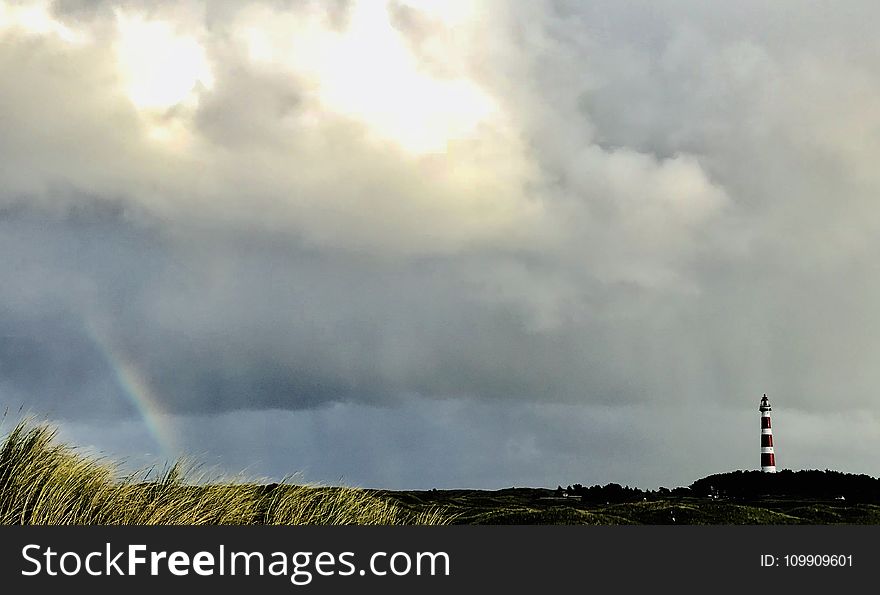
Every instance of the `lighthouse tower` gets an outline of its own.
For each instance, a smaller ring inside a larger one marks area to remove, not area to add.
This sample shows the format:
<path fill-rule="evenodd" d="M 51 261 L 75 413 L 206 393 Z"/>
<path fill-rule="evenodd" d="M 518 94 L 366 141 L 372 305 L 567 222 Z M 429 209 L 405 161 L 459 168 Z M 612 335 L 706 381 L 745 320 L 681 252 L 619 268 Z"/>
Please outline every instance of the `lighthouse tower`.
<path fill-rule="evenodd" d="M 770 415 L 771 407 L 766 394 L 764 394 L 759 407 L 761 414 L 761 470 L 765 472 L 776 473 L 776 468 Z"/>

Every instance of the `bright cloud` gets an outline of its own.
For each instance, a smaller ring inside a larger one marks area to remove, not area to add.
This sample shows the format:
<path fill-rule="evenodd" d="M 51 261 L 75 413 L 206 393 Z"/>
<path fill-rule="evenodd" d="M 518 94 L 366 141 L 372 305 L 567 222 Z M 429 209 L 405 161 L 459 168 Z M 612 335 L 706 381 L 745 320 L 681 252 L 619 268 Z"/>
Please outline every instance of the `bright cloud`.
<path fill-rule="evenodd" d="M 258 62 L 273 63 L 309 80 L 314 86 L 314 95 L 321 108 L 362 122 L 381 139 L 391 140 L 409 152 L 420 154 L 446 152 L 448 143 L 474 136 L 481 122 L 500 115 L 495 101 L 473 81 L 461 76 L 437 78 L 427 71 L 409 47 L 403 34 L 393 24 L 390 2 L 357 1 L 353 4 L 342 28 L 334 28 L 320 12 L 313 12 L 304 18 L 301 14 L 277 15 L 266 9 L 252 11 L 244 16 L 240 31 L 251 57 Z M 463 18 L 462 13 L 452 12 L 450 18 Z"/>
<path fill-rule="evenodd" d="M 160 110 L 170 108 L 192 98 L 198 84 L 210 89 L 213 79 L 204 48 L 191 36 L 176 34 L 171 23 L 160 21 L 150 21 L 139 15 L 129 15 L 120 9 L 116 14 L 118 33 L 116 52 L 122 74 L 127 83 L 129 97 L 139 108 Z"/>

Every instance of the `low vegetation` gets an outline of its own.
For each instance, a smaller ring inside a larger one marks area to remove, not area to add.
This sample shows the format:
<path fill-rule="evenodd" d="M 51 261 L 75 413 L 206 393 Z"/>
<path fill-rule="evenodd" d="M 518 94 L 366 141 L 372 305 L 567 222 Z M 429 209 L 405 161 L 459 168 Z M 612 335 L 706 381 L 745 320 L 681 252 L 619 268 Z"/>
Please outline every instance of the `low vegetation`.
<path fill-rule="evenodd" d="M 122 476 L 113 463 L 81 455 L 69 446 L 57 443 L 54 430 L 48 426 L 23 422 L 15 426 L 0 445 L 0 525 L 133 525 L 312 524 L 442 524 L 450 520 L 435 506 L 417 510 L 401 507 L 388 499 L 362 489 L 281 484 L 260 485 L 240 482 L 204 482 L 190 476 L 179 462 L 148 480 L 148 474 Z"/>
<path fill-rule="evenodd" d="M 397 492 L 389 493 L 401 505 L 415 511 L 441 506 L 453 514 L 455 523 L 470 524 L 520 524 L 613 525 L 643 524 L 660 525 L 687 524 L 691 525 L 836 524 L 880 524 L 880 503 L 850 502 L 845 500 L 803 497 L 766 496 L 745 499 L 722 496 L 699 496 L 685 490 L 678 490 L 674 496 L 669 489 L 661 494 L 653 490 L 637 499 L 609 500 L 586 499 L 554 490 L 537 488 L 511 488 L 495 491 L 469 490 L 440 490 Z M 620 493 L 612 487 L 611 492 Z"/>

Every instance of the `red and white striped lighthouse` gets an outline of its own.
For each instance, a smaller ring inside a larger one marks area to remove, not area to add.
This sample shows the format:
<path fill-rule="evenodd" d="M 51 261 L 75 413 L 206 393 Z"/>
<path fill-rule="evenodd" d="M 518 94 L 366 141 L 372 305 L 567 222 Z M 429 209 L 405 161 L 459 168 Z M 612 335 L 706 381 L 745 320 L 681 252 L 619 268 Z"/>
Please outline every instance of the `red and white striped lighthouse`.
<path fill-rule="evenodd" d="M 764 394 L 759 407 L 761 414 L 761 470 L 765 472 L 776 473 L 776 468 L 770 415 L 771 407 L 766 394 Z"/>

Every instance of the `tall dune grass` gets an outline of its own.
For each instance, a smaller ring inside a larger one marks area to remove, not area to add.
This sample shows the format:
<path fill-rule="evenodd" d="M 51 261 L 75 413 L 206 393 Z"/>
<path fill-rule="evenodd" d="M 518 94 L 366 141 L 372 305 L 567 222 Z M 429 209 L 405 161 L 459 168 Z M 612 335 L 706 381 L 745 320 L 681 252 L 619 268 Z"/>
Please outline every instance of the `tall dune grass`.
<path fill-rule="evenodd" d="M 175 464 L 153 479 L 121 474 L 113 462 L 85 456 L 66 445 L 57 443 L 55 430 L 47 425 L 20 421 L 0 444 L 0 525 L 177 525 L 268 524 L 277 525 L 300 524 L 319 525 L 346 524 L 445 524 L 449 519 L 438 509 L 417 513 L 401 507 L 365 490 L 343 487 L 324 487 L 283 484 L 260 485 L 251 483 L 195 481 L 181 463 Z"/>

